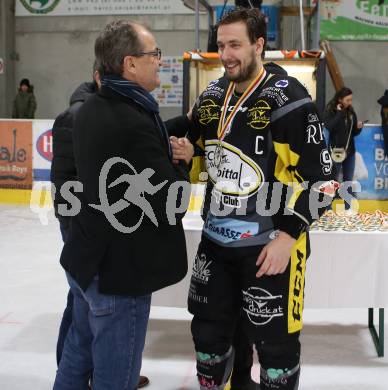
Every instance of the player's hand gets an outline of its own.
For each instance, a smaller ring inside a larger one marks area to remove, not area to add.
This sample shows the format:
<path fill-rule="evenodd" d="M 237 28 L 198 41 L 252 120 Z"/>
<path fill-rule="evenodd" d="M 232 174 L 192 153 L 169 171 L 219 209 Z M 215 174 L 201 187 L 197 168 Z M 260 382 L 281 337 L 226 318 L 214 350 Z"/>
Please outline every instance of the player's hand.
<path fill-rule="evenodd" d="M 291 252 L 294 244 L 296 240 L 286 233 L 280 231 L 278 237 L 266 245 L 262 250 L 257 260 L 256 265 L 260 267 L 256 275 L 257 279 L 258 278 L 264 275 L 274 275 L 283 273 L 286 269 L 291 256 Z"/>
<path fill-rule="evenodd" d="M 359 129 L 363 128 L 364 124 L 362 121 L 358 121 L 357 126 L 358 130 Z"/>
<path fill-rule="evenodd" d="M 179 160 L 183 160 L 188 164 L 189 164 L 194 154 L 194 147 L 191 143 L 187 138 L 179 138 L 172 136 L 170 139 L 173 157 L 173 161 L 175 164 L 179 163 Z"/>

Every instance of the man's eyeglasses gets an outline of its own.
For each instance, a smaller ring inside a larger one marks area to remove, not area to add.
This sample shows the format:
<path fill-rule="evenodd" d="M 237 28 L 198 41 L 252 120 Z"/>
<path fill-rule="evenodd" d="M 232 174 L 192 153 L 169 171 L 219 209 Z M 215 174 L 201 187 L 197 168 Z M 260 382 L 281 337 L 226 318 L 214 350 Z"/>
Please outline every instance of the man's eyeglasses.
<path fill-rule="evenodd" d="M 134 56 L 138 56 L 149 55 L 155 57 L 159 60 L 161 59 L 162 53 L 160 48 L 156 48 L 154 51 L 144 52 L 140 52 L 136 54 L 132 55 Z"/>

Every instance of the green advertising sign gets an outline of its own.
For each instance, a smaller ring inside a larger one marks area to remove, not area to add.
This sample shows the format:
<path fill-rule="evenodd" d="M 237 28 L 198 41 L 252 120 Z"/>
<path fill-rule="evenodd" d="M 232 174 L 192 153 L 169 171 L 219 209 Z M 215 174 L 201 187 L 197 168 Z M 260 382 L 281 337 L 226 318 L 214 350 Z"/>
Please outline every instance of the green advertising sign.
<path fill-rule="evenodd" d="M 321 38 L 331 40 L 384 40 L 388 41 L 388 0 L 323 0 L 321 3 Z"/>
<path fill-rule="evenodd" d="M 60 0 L 20 0 L 21 4 L 25 7 L 26 10 L 32 14 L 48 14 L 53 11 L 58 4 L 59 4 Z"/>
<path fill-rule="evenodd" d="M 144 14 L 193 14 L 193 11 L 184 5 L 182 1 L 174 0 L 15 0 L 15 15 L 24 17 L 33 16 L 42 16 L 46 17 L 55 16 L 70 16 L 93 15 L 121 15 Z"/>

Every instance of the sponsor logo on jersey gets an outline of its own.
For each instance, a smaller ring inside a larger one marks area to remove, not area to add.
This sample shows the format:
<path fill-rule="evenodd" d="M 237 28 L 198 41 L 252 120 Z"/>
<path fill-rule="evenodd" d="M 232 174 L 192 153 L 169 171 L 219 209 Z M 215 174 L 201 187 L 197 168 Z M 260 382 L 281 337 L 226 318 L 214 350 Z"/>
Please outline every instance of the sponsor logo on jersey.
<path fill-rule="evenodd" d="M 192 276 L 198 282 L 203 284 L 207 284 L 211 275 L 211 271 L 209 270 L 210 264 L 211 266 L 212 261 L 208 261 L 206 257 L 206 254 L 202 253 L 201 255 L 197 254 L 193 265 Z"/>
<path fill-rule="evenodd" d="M 219 140 L 210 140 L 205 142 L 205 151 L 207 170 L 210 179 L 214 184 L 214 189 L 223 195 L 246 197 L 253 195 L 260 189 L 264 181 L 264 175 L 259 165 L 252 160 L 239 149 L 225 142 L 221 142 L 221 149 L 219 158 L 217 158 L 216 151 L 219 146 Z"/>
<path fill-rule="evenodd" d="M 209 83 L 207 88 L 210 88 L 216 85 L 217 83 L 218 85 L 219 79 L 215 79 L 217 80 L 214 80 Z"/>
<path fill-rule="evenodd" d="M 289 99 L 281 88 L 271 87 L 265 87 L 259 96 L 262 98 L 270 98 L 270 99 L 275 101 L 279 107 L 282 107 Z"/>
<path fill-rule="evenodd" d="M 249 238 L 258 234 L 259 232 L 259 224 L 254 222 L 248 222 L 241 220 L 230 218 L 217 218 L 209 215 L 209 217 L 204 225 L 204 232 L 210 237 L 224 244 L 232 242 Z"/>
<path fill-rule="evenodd" d="M 258 287 L 250 287 L 247 291 L 243 290 L 243 309 L 251 323 L 258 326 L 262 326 L 267 324 L 275 318 L 284 317 L 284 310 L 282 306 L 282 295 L 273 295 L 266 290 Z"/>
<path fill-rule="evenodd" d="M 202 102 L 202 103 L 198 109 L 199 124 L 206 125 L 215 120 L 217 121 L 219 120 L 220 112 L 220 106 L 215 103 L 212 99 L 207 99 Z"/>
<path fill-rule="evenodd" d="M 270 121 L 270 116 L 271 108 L 269 104 L 264 100 L 258 100 L 252 108 L 248 110 L 248 114 L 247 116 L 249 121 L 247 124 L 252 128 L 260 130 L 265 128 L 269 125 Z"/>
<path fill-rule="evenodd" d="M 249 109 L 248 108 L 247 106 L 241 107 L 241 106 L 237 108 L 237 112 L 245 112 Z M 234 105 L 230 105 L 229 107 L 228 105 L 227 112 L 232 112 L 235 106 Z M 224 108 L 225 107 L 221 107 L 221 112 L 223 112 Z"/>
<path fill-rule="evenodd" d="M 319 122 L 319 119 L 317 114 L 313 114 L 312 113 L 308 114 L 308 122 L 310 123 Z"/>
<path fill-rule="evenodd" d="M 238 197 L 234 196 L 224 195 L 222 197 L 222 203 L 225 205 L 227 205 L 234 208 L 240 208 L 241 206 L 241 201 Z"/>
<path fill-rule="evenodd" d="M 307 143 L 309 144 L 313 143 L 318 145 L 319 144 L 324 140 L 323 132 L 323 128 L 321 123 L 318 123 L 314 124 L 309 124 L 307 127 Z"/>
<path fill-rule="evenodd" d="M 195 281 L 195 279 L 192 279 L 190 284 L 188 296 L 189 297 L 189 301 L 193 301 L 202 304 L 208 304 L 208 297 L 203 295 L 198 294 L 197 291 Z"/>
<path fill-rule="evenodd" d="M 245 233 L 241 234 L 241 239 L 244 239 L 249 238 L 253 236 L 251 232 L 250 231 L 246 231 L 248 232 L 243 232 Z"/>
<path fill-rule="evenodd" d="M 307 237 L 306 233 L 302 233 L 302 234 L 294 245 L 291 255 L 290 266 L 289 292 L 288 297 L 288 332 L 293 333 L 300 330 L 303 324 L 302 316 L 304 299 L 304 281 L 306 265 L 306 257 Z"/>
<path fill-rule="evenodd" d="M 288 80 L 280 80 L 276 82 L 275 85 L 276 87 L 281 88 L 286 88 L 289 84 Z"/>

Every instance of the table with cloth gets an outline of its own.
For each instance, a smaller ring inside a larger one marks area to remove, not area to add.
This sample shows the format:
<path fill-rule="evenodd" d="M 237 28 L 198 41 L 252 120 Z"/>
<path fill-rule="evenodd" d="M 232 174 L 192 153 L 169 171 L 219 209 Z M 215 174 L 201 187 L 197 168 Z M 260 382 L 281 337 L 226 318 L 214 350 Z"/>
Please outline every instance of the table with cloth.
<path fill-rule="evenodd" d="M 368 308 L 368 323 L 379 357 L 384 355 L 384 307 L 388 307 L 388 232 L 383 228 L 379 230 L 361 230 L 345 231 L 335 222 L 329 222 L 327 229 L 323 231 L 323 226 L 314 225 L 310 234 L 311 242 L 311 254 L 308 260 L 306 273 L 305 296 L 305 308 Z M 189 265 L 189 273 L 180 283 L 158 292 L 153 295 L 153 305 L 160 306 L 186 307 L 192 264 L 200 241 L 203 222 L 197 213 L 188 213 L 183 220 L 187 245 Z M 379 308 L 379 328 L 377 332 L 373 322 L 373 308 Z"/>

